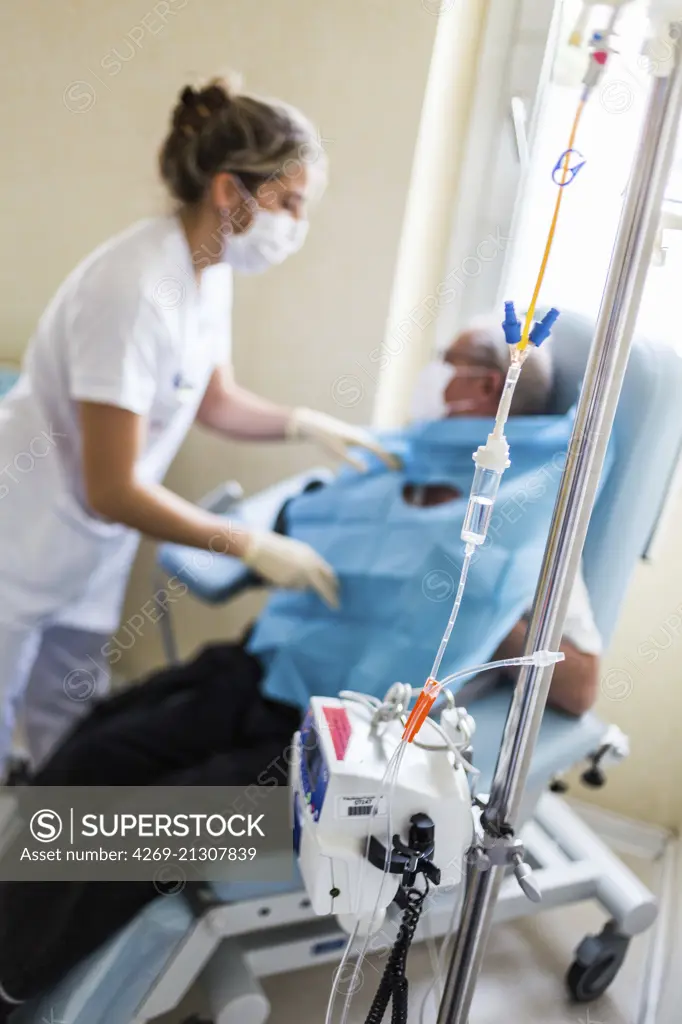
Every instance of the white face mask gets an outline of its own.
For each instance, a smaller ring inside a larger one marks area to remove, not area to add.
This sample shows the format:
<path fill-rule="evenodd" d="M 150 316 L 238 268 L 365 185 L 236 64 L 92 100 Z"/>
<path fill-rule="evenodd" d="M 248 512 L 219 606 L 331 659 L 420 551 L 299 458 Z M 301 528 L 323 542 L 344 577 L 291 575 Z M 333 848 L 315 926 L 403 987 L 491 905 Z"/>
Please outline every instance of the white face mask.
<path fill-rule="evenodd" d="M 458 368 L 438 359 L 427 364 L 418 376 L 413 392 L 411 410 L 412 419 L 416 421 L 431 421 L 445 418 L 453 413 L 463 413 L 474 409 L 477 403 L 472 400 L 462 400 L 455 403 L 446 403 L 445 393 L 452 380 L 458 375 Z M 463 376 L 470 376 L 465 370 Z"/>
<path fill-rule="evenodd" d="M 287 257 L 300 250 L 308 233 L 308 221 L 298 220 L 286 211 L 269 211 L 257 206 L 253 211 L 253 218 L 249 227 L 240 234 L 225 231 L 225 242 L 222 259 L 237 271 L 246 274 L 260 273 L 275 265 L 282 263 Z"/>

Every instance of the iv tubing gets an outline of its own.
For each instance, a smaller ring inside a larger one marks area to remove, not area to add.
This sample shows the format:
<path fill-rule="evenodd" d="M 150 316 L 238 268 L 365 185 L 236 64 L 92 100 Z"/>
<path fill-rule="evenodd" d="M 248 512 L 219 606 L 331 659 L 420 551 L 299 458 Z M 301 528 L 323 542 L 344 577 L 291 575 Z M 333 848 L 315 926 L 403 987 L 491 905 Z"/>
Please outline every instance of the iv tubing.
<path fill-rule="evenodd" d="M 461 670 L 445 678 L 440 685 L 444 688 L 463 678 L 472 675 L 477 675 L 485 671 L 507 667 L 519 667 L 525 665 L 545 665 L 565 659 L 562 652 L 555 653 L 547 651 L 541 651 L 534 654 L 499 660 Z"/>
<path fill-rule="evenodd" d="M 459 679 L 495 668 L 528 666 L 545 667 L 563 659 L 563 654 L 541 651 L 518 658 L 500 660 L 460 671 L 449 676 L 439 683 L 437 677 L 459 611 L 475 545 L 467 541 L 458 588 L 452 610 L 428 680 L 422 691 L 412 689 L 419 694 L 413 713 L 421 703 L 419 721 L 415 722 L 410 736 L 406 730 L 387 766 L 373 810 L 372 817 L 376 816 L 382 795 L 386 792 L 387 802 L 386 843 L 387 857 L 390 850 L 391 836 L 390 806 L 406 745 L 415 736 L 439 693 Z M 503 438 L 503 431 L 528 344 L 532 322 L 552 249 L 563 198 L 563 186 L 567 183 L 570 159 L 582 115 L 588 96 L 586 88 L 576 110 L 564 161 L 553 216 L 531 302 L 525 318 L 521 339 L 515 349 L 497 414 L 492 440 L 497 441 Z M 369 944 L 369 933 L 363 943 L 344 1002 L 341 1024 L 346 1024 L 355 983 Z M 358 933 L 359 919 L 344 952 L 339 971 L 347 965 Z M 337 987 L 335 982 L 327 1009 L 326 1024 L 331 1024 Z M 376 915 L 384 884 L 382 880 L 372 917 Z M 383 871 L 384 881 L 388 873 L 388 858 Z M 372 830 L 370 825 L 367 838 L 368 845 Z M 443 944 L 442 953 L 446 950 L 447 939 Z"/>
<path fill-rule="evenodd" d="M 498 407 L 493 434 L 492 436 L 497 439 L 504 437 L 504 427 L 508 419 L 515 388 L 521 372 L 521 358 L 518 362 L 513 362 L 508 369 L 503 390 Z"/>
<path fill-rule="evenodd" d="M 386 804 L 387 808 L 385 838 L 386 859 L 383 870 L 383 875 L 371 917 L 372 921 L 376 917 L 383 892 L 385 881 L 389 873 L 389 865 L 392 843 L 391 801 L 407 743 L 402 739 L 396 747 L 386 767 L 368 824 L 363 870 L 359 885 L 359 892 L 362 890 L 365 872 L 369 863 L 368 854 L 372 831 L 371 820 L 377 816 L 382 796 L 386 795 Z M 371 936 L 369 931 L 365 937 L 348 984 L 339 1024 L 347 1024 L 352 998 L 359 980 L 361 966 L 366 957 Z M 333 1024 L 333 1012 L 337 992 L 336 977 L 349 962 L 353 946 L 358 936 L 360 919 L 358 919 L 347 944 L 332 987 L 324 1024 Z"/>
<path fill-rule="evenodd" d="M 566 183 L 569 169 L 570 151 L 573 149 L 579 125 L 586 102 L 588 96 L 584 94 L 578 105 L 565 155 L 561 181 L 559 187 L 553 215 L 547 240 L 538 276 L 530 305 L 526 315 L 521 340 L 517 347 L 518 351 L 523 351 L 528 345 L 529 335 L 540 291 L 545 275 L 556 231 L 564 190 L 562 186 Z"/>
<path fill-rule="evenodd" d="M 402 760 L 407 747 L 406 740 L 400 739 L 388 763 L 379 787 L 379 792 L 373 808 L 368 830 L 366 854 L 358 890 L 362 889 L 369 859 L 367 855 L 372 834 L 372 820 L 377 816 L 382 797 L 386 797 L 386 827 L 385 842 L 386 852 L 391 850 L 392 832 L 390 807 Z M 495 669 L 515 668 L 525 665 L 546 665 L 563 661 L 564 653 L 543 650 L 532 654 L 525 654 L 520 657 L 503 657 L 494 662 L 489 662 L 464 669 L 445 677 L 439 685 L 443 689 L 462 679 Z M 361 947 L 349 980 L 339 1024 L 347 1024 L 350 1003 L 369 947 L 371 937 L 368 933 Z M 326 1024 L 333 1024 L 335 1003 L 338 990 L 336 980 L 348 965 L 359 927 L 359 918 L 346 944 L 331 992 L 327 1008 Z M 388 860 L 384 865 L 383 878 L 371 918 L 376 918 L 388 870 Z M 413 695 L 420 693 L 419 687 L 412 687 Z M 350 693 L 343 698 L 350 699 Z"/>
<path fill-rule="evenodd" d="M 428 679 L 418 698 L 403 736 L 388 764 L 371 817 L 376 816 L 381 798 L 385 792 L 388 811 L 387 818 L 386 849 L 390 850 L 391 837 L 390 812 L 391 802 L 406 744 L 414 739 L 440 692 L 458 679 L 496 668 L 549 664 L 563 659 L 563 654 L 554 654 L 544 651 L 518 658 L 500 660 L 460 671 L 449 676 L 439 684 L 437 676 L 459 612 L 471 562 L 476 546 L 473 542 L 467 542 L 455 600 Z M 578 105 L 565 156 L 557 198 L 543 257 L 530 306 L 526 316 L 521 339 L 515 350 L 513 361 L 507 375 L 496 418 L 492 441 L 498 441 L 502 438 L 514 391 L 521 371 L 537 301 L 544 278 L 556 231 L 563 195 L 563 189 L 568 177 L 570 157 L 587 97 L 585 92 Z M 365 938 L 353 972 L 342 1010 L 341 1024 L 347 1023 L 354 987 L 369 944 L 369 933 Z M 339 972 L 347 965 L 358 934 L 359 920 L 344 951 Z M 331 1024 L 337 988 L 335 983 L 332 988 L 326 1016 L 326 1024 Z M 383 881 L 378 893 L 373 917 L 378 909 L 383 887 Z M 384 880 L 388 873 L 388 861 L 384 868 Z M 371 835 L 371 824 L 368 830 L 367 845 Z"/>
<path fill-rule="evenodd" d="M 653 79 L 621 216 L 575 420 L 573 439 L 584 439 L 584 443 L 569 446 L 569 455 L 557 497 L 526 642 L 526 648 L 557 644 L 562 624 L 558 615 L 563 612 L 582 549 L 627 364 L 636 317 L 648 271 L 666 184 L 673 158 L 682 105 L 682 51 L 677 44 L 670 76 Z M 523 669 L 514 692 L 482 826 L 497 835 L 501 825 L 515 826 L 551 680 L 550 672 Z M 474 991 L 492 925 L 494 908 L 505 871 L 494 864 L 487 872 L 474 863 L 469 874 L 462 923 L 455 940 L 437 1024 L 464 1024 L 469 1020 Z"/>
<path fill-rule="evenodd" d="M 465 548 L 465 553 L 456 596 L 446 629 L 443 636 L 431 670 L 429 674 L 431 678 L 436 679 L 448 643 L 459 611 L 466 582 L 471 561 L 475 548 L 474 544 L 468 543 Z"/>

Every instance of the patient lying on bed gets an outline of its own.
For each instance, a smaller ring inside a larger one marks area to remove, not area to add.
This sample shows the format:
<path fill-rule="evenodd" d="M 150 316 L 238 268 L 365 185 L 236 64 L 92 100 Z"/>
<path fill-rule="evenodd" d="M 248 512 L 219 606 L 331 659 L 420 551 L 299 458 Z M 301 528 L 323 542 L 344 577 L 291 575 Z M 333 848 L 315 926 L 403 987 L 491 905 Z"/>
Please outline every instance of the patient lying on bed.
<path fill-rule="evenodd" d="M 449 347 L 442 360 L 431 364 L 423 372 L 413 394 L 413 418 L 459 417 L 494 418 L 508 365 L 508 350 L 496 328 L 490 325 L 481 325 L 462 332 Z M 580 569 L 570 596 L 561 647 L 566 659 L 555 666 L 550 694 L 550 705 L 573 715 L 581 715 L 591 708 L 596 698 L 601 640 L 594 618 L 587 589 Z M 553 385 L 553 371 L 550 347 L 546 345 L 534 353 L 525 365 L 516 389 L 511 411 L 513 416 L 542 416 L 547 412 Z M 498 647 L 495 658 L 511 658 L 522 655 L 528 621 L 525 614 Z M 427 506 L 452 499 L 452 492 L 447 488 L 432 486 L 413 490 L 411 498 Z M 467 685 L 458 695 L 459 702 L 470 701 L 491 683 L 484 677 Z M 512 446 L 511 459 L 516 458 Z M 484 441 L 482 430 L 480 444 Z"/>
<path fill-rule="evenodd" d="M 287 764 L 283 755 L 311 693 L 334 693 L 345 686 L 381 695 L 397 678 L 421 686 L 451 604 L 452 592 L 437 593 L 438 580 L 456 578 L 461 551 L 459 532 L 472 472 L 471 452 L 483 440 L 496 410 L 509 355 L 494 330 L 478 326 L 459 335 L 440 362 L 426 368 L 415 389 L 415 426 L 392 439 L 405 464 L 401 475 L 370 464 L 366 475 L 345 470 L 334 483 L 293 501 L 286 511 L 287 530 L 317 543 L 341 579 L 341 610 L 333 613 L 311 594 L 275 594 L 244 645 L 212 645 L 189 663 L 164 670 L 102 703 L 73 731 L 35 775 L 33 785 L 210 785 L 286 784 Z M 497 503 L 517 503 L 523 514 L 501 516 L 488 547 L 473 566 L 447 670 L 522 653 L 526 624 L 560 473 L 555 454 L 566 447 L 571 421 L 545 416 L 552 382 L 550 353 L 542 348 L 525 366 L 515 398 L 508 432 L 513 463 Z M 7 1019 L 12 1004 L 48 989 L 159 894 L 150 883 L 0 883 L 0 1022 Z M 584 582 L 579 577 L 572 595 L 561 646 L 566 659 L 555 668 L 550 700 L 556 708 L 578 716 L 595 700 L 600 642 Z M 459 704 L 474 701 L 482 688 L 504 682 L 479 677 L 458 693 Z"/>

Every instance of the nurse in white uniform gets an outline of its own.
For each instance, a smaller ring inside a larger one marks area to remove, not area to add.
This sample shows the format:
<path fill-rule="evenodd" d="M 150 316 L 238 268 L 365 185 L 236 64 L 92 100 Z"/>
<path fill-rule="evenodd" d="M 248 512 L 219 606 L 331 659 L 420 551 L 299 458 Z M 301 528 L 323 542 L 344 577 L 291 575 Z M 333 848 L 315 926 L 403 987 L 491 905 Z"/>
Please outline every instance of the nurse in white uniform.
<path fill-rule="evenodd" d="M 330 605 L 337 601 L 333 570 L 308 546 L 278 535 L 249 533 L 169 492 L 160 482 L 194 421 L 231 438 L 258 441 L 309 437 L 343 458 L 349 445 L 365 445 L 388 459 L 364 433 L 311 409 L 284 409 L 237 386 L 229 369 L 232 271 L 263 272 L 300 248 L 306 235 L 305 201 L 323 160 L 312 125 L 293 107 L 232 92 L 224 82 L 214 81 L 201 91 L 186 87 L 172 115 L 172 124 L 160 154 L 161 174 L 178 208 L 174 214 L 140 222 L 98 248 L 70 274 L 46 309 L 27 350 L 21 379 L 0 407 L 0 766 L 8 756 L 17 711 L 22 707 L 29 753 L 35 765 L 88 707 L 88 678 L 101 696 L 107 683 L 102 651 L 119 622 L 124 593 L 140 535 L 238 556 L 274 586 L 314 589 Z"/>

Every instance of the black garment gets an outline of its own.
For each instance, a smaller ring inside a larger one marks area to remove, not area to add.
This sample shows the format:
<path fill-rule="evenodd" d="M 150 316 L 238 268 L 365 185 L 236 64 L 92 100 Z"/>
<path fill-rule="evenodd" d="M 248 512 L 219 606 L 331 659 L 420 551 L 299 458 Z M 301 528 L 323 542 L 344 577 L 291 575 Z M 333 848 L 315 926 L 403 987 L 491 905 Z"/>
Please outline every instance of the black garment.
<path fill-rule="evenodd" d="M 258 689 L 262 673 L 261 664 L 240 646 L 223 645 L 206 648 L 193 662 L 161 671 L 145 683 L 129 689 L 103 702 L 73 731 L 31 781 L 35 786 L 124 785 L 195 786 L 252 785 L 260 774 L 277 763 L 299 725 L 299 712 L 293 707 L 265 700 Z M 13 998 L 25 1000 L 51 988 L 73 967 L 102 944 L 159 894 L 152 883 L 143 882 L 8 882 L 0 883 L 0 983 Z M 285 769 L 268 771 L 268 779 L 287 784 Z"/>

